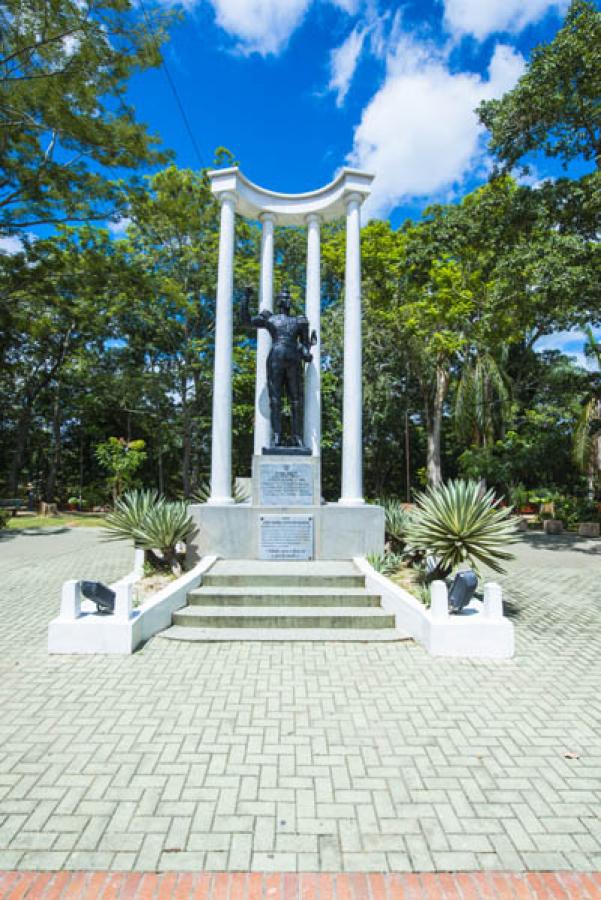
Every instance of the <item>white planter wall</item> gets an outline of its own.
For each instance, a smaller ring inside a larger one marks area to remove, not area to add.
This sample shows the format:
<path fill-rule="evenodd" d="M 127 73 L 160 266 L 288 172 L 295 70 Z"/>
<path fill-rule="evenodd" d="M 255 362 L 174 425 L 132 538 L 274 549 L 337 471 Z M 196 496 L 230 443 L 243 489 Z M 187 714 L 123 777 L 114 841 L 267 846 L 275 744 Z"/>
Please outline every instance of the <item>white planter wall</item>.
<path fill-rule="evenodd" d="M 514 625 L 503 615 L 501 587 L 493 582 L 485 585 L 483 602 L 475 599 L 459 614 L 449 614 L 446 587 L 443 582 L 433 582 L 432 605 L 429 610 L 413 596 L 376 571 L 364 557 L 357 557 L 353 561 L 365 576 L 367 589 L 381 595 L 383 609 L 395 615 L 397 629 L 412 636 L 415 640 L 421 643 L 432 656 L 495 659 L 507 659 L 514 655 Z"/>

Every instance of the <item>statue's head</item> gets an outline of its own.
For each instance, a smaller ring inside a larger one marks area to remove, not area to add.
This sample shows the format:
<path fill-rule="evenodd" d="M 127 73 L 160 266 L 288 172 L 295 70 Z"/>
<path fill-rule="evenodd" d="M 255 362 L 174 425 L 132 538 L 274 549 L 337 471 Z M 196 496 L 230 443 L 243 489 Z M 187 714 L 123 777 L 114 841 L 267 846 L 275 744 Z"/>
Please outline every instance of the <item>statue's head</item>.
<path fill-rule="evenodd" d="M 281 290 L 278 296 L 278 306 L 280 313 L 287 315 L 291 314 L 290 313 L 291 307 L 291 298 L 289 289 L 286 287 Z"/>

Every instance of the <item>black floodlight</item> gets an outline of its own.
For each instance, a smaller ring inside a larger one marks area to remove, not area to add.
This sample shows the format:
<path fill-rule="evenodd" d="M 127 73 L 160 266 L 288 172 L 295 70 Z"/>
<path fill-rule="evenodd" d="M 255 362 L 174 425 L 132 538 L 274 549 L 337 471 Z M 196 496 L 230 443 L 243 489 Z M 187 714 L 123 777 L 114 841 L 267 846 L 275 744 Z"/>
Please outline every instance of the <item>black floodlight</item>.
<path fill-rule="evenodd" d="M 451 586 L 448 597 L 450 610 L 452 612 L 461 612 L 468 604 L 474 595 L 477 587 L 478 581 L 477 574 L 473 571 L 469 570 L 460 572 L 456 575 Z"/>
<path fill-rule="evenodd" d="M 96 604 L 98 613 L 109 614 L 114 614 L 116 593 L 103 583 L 94 581 L 81 581 L 81 594 L 86 598 L 92 601 Z"/>

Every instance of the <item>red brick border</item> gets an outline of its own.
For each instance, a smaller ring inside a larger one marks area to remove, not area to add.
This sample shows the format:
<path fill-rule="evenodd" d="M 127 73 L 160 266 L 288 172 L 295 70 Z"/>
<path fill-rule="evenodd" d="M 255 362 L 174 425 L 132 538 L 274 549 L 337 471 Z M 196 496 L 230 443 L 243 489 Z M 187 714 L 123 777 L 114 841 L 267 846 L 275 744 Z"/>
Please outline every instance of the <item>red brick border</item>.
<path fill-rule="evenodd" d="M 0 871 L 0 900 L 160 900 L 506 900 L 560 900 L 601 900 L 601 873 L 553 872 L 519 874 L 496 872 L 416 874 L 356 874 L 166 873 L 54 872 Z"/>

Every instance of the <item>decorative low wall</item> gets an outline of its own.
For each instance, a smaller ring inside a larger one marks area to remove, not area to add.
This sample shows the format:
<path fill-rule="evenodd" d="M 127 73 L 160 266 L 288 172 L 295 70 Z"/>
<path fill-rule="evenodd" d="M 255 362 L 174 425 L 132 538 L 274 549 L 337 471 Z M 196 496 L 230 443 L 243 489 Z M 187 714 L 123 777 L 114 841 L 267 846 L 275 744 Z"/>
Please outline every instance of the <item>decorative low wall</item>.
<path fill-rule="evenodd" d="M 366 577 L 366 588 L 381 595 L 383 609 L 395 615 L 397 629 L 409 634 L 423 645 L 432 656 L 495 659 L 511 658 L 514 654 L 514 626 L 503 614 L 502 595 L 501 587 L 495 583 L 485 583 L 484 588 L 484 602 L 475 599 L 459 614 L 449 614 L 446 583 L 440 581 L 432 583 L 432 602 L 429 610 L 413 596 L 376 571 L 364 557 L 355 557 L 354 563 Z"/>
<path fill-rule="evenodd" d="M 137 609 L 132 608 L 133 585 L 140 575 L 139 568 L 110 586 L 116 592 L 115 611 L 113 615 L 99 615 L 93 602 L 81 598 L 80 581 L 70 580 L 64 583 L 62 593 L 60 615 L 50 623 L 48 630 L 48 652 L 52 654 L 131 654 L 141 644 L 154 635 L 170 626 L 172 613 L 186 605 L 188 592 L 199 586 L 203 574 L 216 562 L 216 556 L 202 558 L 193 568 L 149 598 Z"/>

